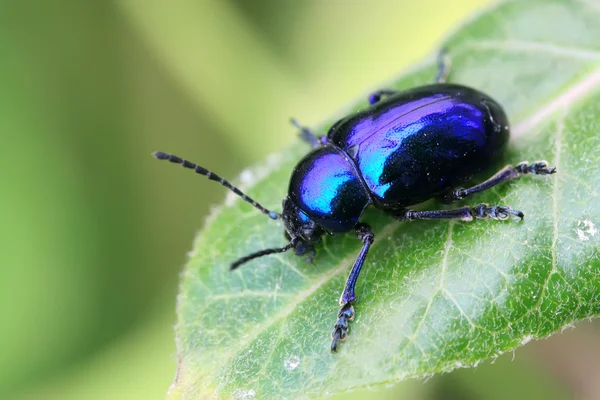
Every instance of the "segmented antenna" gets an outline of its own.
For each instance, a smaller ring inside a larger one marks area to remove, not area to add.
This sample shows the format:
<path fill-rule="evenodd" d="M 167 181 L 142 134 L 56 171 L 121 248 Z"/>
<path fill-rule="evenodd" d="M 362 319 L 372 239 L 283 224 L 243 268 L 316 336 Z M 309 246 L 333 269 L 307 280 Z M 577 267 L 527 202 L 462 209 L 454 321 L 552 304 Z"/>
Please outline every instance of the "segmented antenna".
<path fill-rule="evenodd" d="M 280 248 L 272 248 L 259 251 L 243 257 L 231 264 L 230 269 L 233 270 L 245 263 L 253 259 L 261 257 L 266 255 L 285 252 L 294 247 L 298 239 L 294 238 L 289 244 Z"/>
<path fill-rule="evenodd" d="M 192 169 L 197 173 L 205 176 L 209 179 L 220 183 L 232 191 L 239 196 L 245 201 L 249 203 L 266 215 L 273 219 L 278 219 L 281 215 L 278 213 L 268 210 L 252 199 L 244 194 L 241 190 L 232 185 L 226 180 L 222 178 L 210 171 L 200 166 L 176 156 L 162 152 L 156 152 L 152 154 L 159 160 L 167 160 L 176 164 L 180 164 L 185 168 Z"/>

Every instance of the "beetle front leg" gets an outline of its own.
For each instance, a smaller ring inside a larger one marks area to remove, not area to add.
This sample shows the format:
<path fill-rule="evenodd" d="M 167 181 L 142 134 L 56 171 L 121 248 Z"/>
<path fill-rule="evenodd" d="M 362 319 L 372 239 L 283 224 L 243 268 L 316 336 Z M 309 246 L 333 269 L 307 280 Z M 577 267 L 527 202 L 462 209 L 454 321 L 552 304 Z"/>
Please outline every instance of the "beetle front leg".
<path fill-rule="evenodd" d="M 326 140 L 326 136 L 318 136 L 308 128 L 303 126 L 295 119 L 291 117 L 290 123 L 300 131 L 299 136 L 302 140 L 306 142 L 313 147 L 316 147 L 322 144 L 325 144 Z"/>
<path fill-rule="evenodd" d="M 355 286 L 362 267 L 366 259 L 369 250 L 374 240 L 374 235 L 370 226 L 363 223 L 358 223 L 355 228 L 357 237 L 363 242 L 363 246 L 350 272 L 346 282 L 344 290 L 341 295 L 339 302 L 341 306 L 338 316 L 338 320 L 334 326 L 332 337 L 331 350 L 336 352 L 338 341 L 346 339 L 349 327 L 348 322 L 354 319 L 355 314 L 351 302 L 355 301 Z"/>
<path fill-rule="evenodd" d="M 499 184 L 519 177 L 526 174 L 547 175 L 553 174 L 556 172 L 556 168 L 549 168 L 546 161 L 537 161 L 531 164 L 525 161 L 514 166 L 508 165 L 493 176 L 482 183 L 466 189 L 460 188 L 453 190 L 441 198 L 445 202 L 450 202 L 463 199 L 464 198 L 475 193 L 481 192 Z"/>

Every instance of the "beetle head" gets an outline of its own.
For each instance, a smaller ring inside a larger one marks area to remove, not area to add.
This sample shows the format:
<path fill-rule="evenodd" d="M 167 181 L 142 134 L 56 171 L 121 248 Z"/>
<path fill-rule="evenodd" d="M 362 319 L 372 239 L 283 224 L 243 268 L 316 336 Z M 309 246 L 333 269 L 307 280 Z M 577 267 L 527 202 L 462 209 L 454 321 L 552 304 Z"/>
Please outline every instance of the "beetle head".
<path fill-rule="evenodd" d="M 309 252 L 313 251 L 313 245 L 319 242 L 324 232 L 317 224 L 317 223 L 308 216 L 287 196 L 283 201 L 283 209 L 281 214 L 286 232 L 284 233 L 290 242 L 295 242 L 294 246 L 295 254 L 300 256 Z"/>
<path fill-rule="evenodd" d="M 272 248 L 261 250 L 243 257 L 232 263 L 230 267 L 232 270 L 249 261 L 266 255 L 285 252 L 293 248 L 296 255 L 300 256 L 310 252 L 314 255 L 314 251 L 313 244 L 318 243 L 324 232 L 320 227 L 301 210 L 295 205 L 293 201 L 286 197 L 283 202 L 283 211 L 281 215 L 286 230 L 285 235 L 289 242 L 287 245 L 279 248 Z M 312 261 L 312 255 L 307 258 Z"/>

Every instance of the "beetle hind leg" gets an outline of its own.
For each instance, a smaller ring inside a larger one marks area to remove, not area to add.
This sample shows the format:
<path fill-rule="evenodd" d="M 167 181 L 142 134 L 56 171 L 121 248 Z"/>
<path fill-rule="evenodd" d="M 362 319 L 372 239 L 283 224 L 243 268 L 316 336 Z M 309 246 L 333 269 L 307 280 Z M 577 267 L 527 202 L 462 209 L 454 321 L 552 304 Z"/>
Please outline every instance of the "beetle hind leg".
<path fill-rule="evenodd" d="M 524 219 L 524 213 L 518 210 L 515 210 L 508 206 L 489 206 L 483 203 L 472 207 L 464 207 L 457 209 L 442 210 L 422 211 L 410 210 L 404 209 L 391 212 L 392 216 L 398 220 L 403 221 L 424 220 L 452 219 L 465 221 L 469 222 L 475 219 L 485 219 L 489 218 L 497 220 L 505 220 L 512 216 Z"/>
<path fill-rule="evenodd" d="M 514 166 L 510 165 L 506 166 L 494 175 L 485 181 L 469 188 L 456 188 L 440 198 L 444 203 L 449 203 L 454 201 L 463 199 L 468 196 L 488 189 L 501 183 L 518 178 L 526 174 L 543 175 L 550 175 L 556 173 L 556 168 L 552 167 L 549 167 L 547 161 L 538 161 L 531 163 L 524 161 Z"/>
<path fill-rule="evenodd" d="M 518 210 L 513 209 L 508 206 L 491 206 L 491 207 L 486 204 L 480 204 L 468 210 L 477 218 L 483 218 L 481 219 L 489 218 L 497 220 L 504 220 L 508 219 L 511 215 L 520 218 L 522 221 L 524 218 L 524 213 Z"/>

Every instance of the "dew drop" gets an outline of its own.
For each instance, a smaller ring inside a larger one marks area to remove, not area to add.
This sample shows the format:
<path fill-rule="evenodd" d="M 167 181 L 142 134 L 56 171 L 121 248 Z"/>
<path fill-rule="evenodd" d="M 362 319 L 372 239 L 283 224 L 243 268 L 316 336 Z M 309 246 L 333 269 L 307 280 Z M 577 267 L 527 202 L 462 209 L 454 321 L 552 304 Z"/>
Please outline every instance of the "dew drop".
<path fill-rule="evenodd" d="M 300 358 L 295 355 L 288 358 L 284 361 L 284 369 L 288 371 L 292 371 L 296 369 L 300 363 Z"/>
<path fill-rule="evenodd" d="M 593 222 L 589 220 L 577 221 L 577 228 L 574 230 L 576 234 L 579 241 L 584 242 L 590 240 L 590 238 L 595 236 L 598 234 L 598 230 Z"/>

